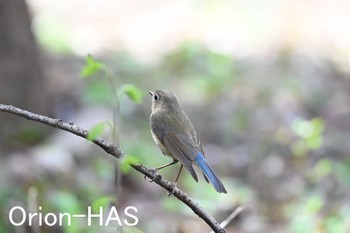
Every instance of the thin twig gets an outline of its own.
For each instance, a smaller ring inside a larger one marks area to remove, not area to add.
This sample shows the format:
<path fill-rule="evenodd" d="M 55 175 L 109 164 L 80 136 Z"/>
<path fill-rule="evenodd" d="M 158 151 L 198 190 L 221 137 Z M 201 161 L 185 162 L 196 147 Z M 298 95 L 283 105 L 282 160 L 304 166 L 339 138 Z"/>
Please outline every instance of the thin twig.
<path fill-rule="evenodd" d="M 223 228 L 224 228 L 235 218 L 247 207 L 243 205 L 238 207 L 219 225 Z M 214 233 L 214 231 L 209 232 L 212 233 Z"/>
<path fill-rule="evenodd" d="M 169 191 L 169 192 L 173 191 L 173 195 L 182 202 L 190 208 L 211 227 L 214 232 L 219 233 L 224 233 L 226 232 L 224 228 L 220 226 L 218 222 L 210 215 L 196 202 L 191 198 L 184 192 L 178 188 L 173 186 L 172 183 L 163 178 L 158 174 L 151 169 L 141 164 L 134 163 L 129 165 L 139 172 L 151 179 L 160 186 Z M 25 118 L 31 120 L 45 124 L 71 133 L 86 139 L 88 134 L 88 131 L 80 127 L 66 123 L 59 119 L 55 119 L 51 118 L 24 110 L 10 105 L 6 105 L 0 104 L 0 111 L 6 112 L 20 116 Z M 93 138 L 92 142 L 97 145 L 111 155 L 118 159 L 122 158 L 125 153 L 117 147 L 111 143 L 102 139 L 98 137 L 94 139 Z"/>

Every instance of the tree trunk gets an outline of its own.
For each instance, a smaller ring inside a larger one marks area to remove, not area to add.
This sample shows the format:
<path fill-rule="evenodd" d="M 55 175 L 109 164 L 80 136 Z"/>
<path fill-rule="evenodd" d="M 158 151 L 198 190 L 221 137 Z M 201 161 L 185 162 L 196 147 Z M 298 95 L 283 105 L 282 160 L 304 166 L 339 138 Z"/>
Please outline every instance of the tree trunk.
<path fill-rule="evenodd" d="M 46 100 L 45 85 L 46 84 L 40 64 L 36 41 L 31 31 L 31 21 L 26 4 L 24 0 L 0 0 L 0 102 L 6 104 L 10 104 L 44 114 L 49 114 L 51 108 Z M 0 142 L 1 146 L 0 150 L 4 150 L 5 145 L 8 148 L 14 147 L 18 148 L 18 142 L 22 140 L 13 140 L 19 138 L 24 128 L 26 122 L 12 116 L 0 114 Z M 27 134 L 25 140 L 33 141 L 33 135 Z M 39 133 L 41 128 L 34 126 L 39 129 Z"/>

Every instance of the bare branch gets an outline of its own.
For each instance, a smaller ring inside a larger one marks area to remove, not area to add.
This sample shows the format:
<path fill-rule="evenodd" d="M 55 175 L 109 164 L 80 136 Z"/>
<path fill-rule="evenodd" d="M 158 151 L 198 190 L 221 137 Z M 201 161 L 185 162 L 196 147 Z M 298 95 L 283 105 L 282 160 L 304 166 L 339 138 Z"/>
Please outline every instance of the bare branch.
<path fill-rule="evenodd" d="M 211 227 L 214 232 L 220 233 L 224 233 L 226 232 L 224 228 L 220 226 L 218 222 L 210 215 L 196 202 L 180 189 L 172 185 L 172 183 L 163 178 L 158 174 L 153 171 L 152 169 L 147 167 L 142 164 L 138 164 L 130 164 L 130 166 L 139 172 L 151 179 L 157 184 L 170 192 L 174 190 L 173 195 L 182 202 L 190 208 Z M 75 125 L 64 122 L 62 120 L 50 118 L 45 116 L 33 113 L 13 106 L 0 104 L 0 111 L 1 111 L 17 115 L 33 121 L 39 122 L 71 133 L 86 139 L 89 131 Z M 101 138 L 98 137 L 92 140 L 92 142 L 97 145 L 104 150 L 109 154 L 119 159 L 122 158 L 125 153 L 117 147 L 111 143 Z"/>
<path fill-rule="evenodd" d="M 219 225 L 223 228 L 224 228 L 235 218 L 247 207 L 243 205 L 238 207 Z M 214 233 L 214 231 L 209 232 L 212 233 Z"/>

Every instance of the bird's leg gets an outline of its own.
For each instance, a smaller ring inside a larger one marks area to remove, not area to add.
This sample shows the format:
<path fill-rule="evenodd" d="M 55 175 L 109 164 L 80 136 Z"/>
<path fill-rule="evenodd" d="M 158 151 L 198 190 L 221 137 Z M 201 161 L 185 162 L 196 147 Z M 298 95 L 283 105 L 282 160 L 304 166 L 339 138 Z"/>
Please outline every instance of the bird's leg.
<path fill-rule="evenodd" d="M 168 191 L 168 197 L 170 197 L 174 192 L 179 178 L 182 171 L 183 165 L 181 164 L 179 171 L 177 175 L 174 183 L 172 183 L 172 189 L 169 193 Z"/>
<path fill-rule="evenodd" d="M 178 163 L 178 160 L 173 160 L 172 162 L 165 164 L 154 169 L 153 169 L 155 172 L 160 170 L 164 168 L 175 164 Z"/>
<path fill-rule="evenodd" d="M 178 160 L 173 160 L 172 162 L 168 163 L 153 169 L 152 170 L 154 174 L 158 171 L 162 169 L 175 164 L 178 163 Z M 154 180 L 155 179 L 151 179 L 150 182 L 153 182 Z M 144 180 L 145 179 L 148 177 L 144 176 Z"/>

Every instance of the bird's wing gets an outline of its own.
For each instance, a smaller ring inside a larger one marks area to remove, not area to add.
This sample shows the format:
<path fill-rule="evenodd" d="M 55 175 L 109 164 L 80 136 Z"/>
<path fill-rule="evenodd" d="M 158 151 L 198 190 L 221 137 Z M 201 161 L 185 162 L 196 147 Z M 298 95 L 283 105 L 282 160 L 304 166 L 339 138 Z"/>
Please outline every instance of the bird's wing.
<path fill-rule="evenodd" d="M 187 141 L 177 135 L 176 133 L 167 131 L 169 132 L 164 133 L 164 138 L 163 142 L 166 147 L 172 154 L 176 159 L 180 161 L 189 172 L 196 181 L 198 181 L 198 178 L 192 165 L 192 162 L 198 152 L 198 148 L 197 148 L 193 145 Z"/>
<path fill-rule="evenodd" d="M 181 162 L 184 166 L 189 172 L 196 181 L 198 181 L 198 178 L 193 167 L 192 163 L 195 159 L 199 151 L 205 154 L 195 132 L 193 125 L 190 122 L 185 114 L 179 117 L 181 123 L 176 122 L 176 124 L 168 124 L 173 120 L 170 118 L 163 119 L 159 114 L 152 114 L 151 116 L 150 123 L 151 129 L 153 133 L 157 138 L 172 155 L 176 159 Z M 188 132 L 187 134 L 183 132 Z"/>

